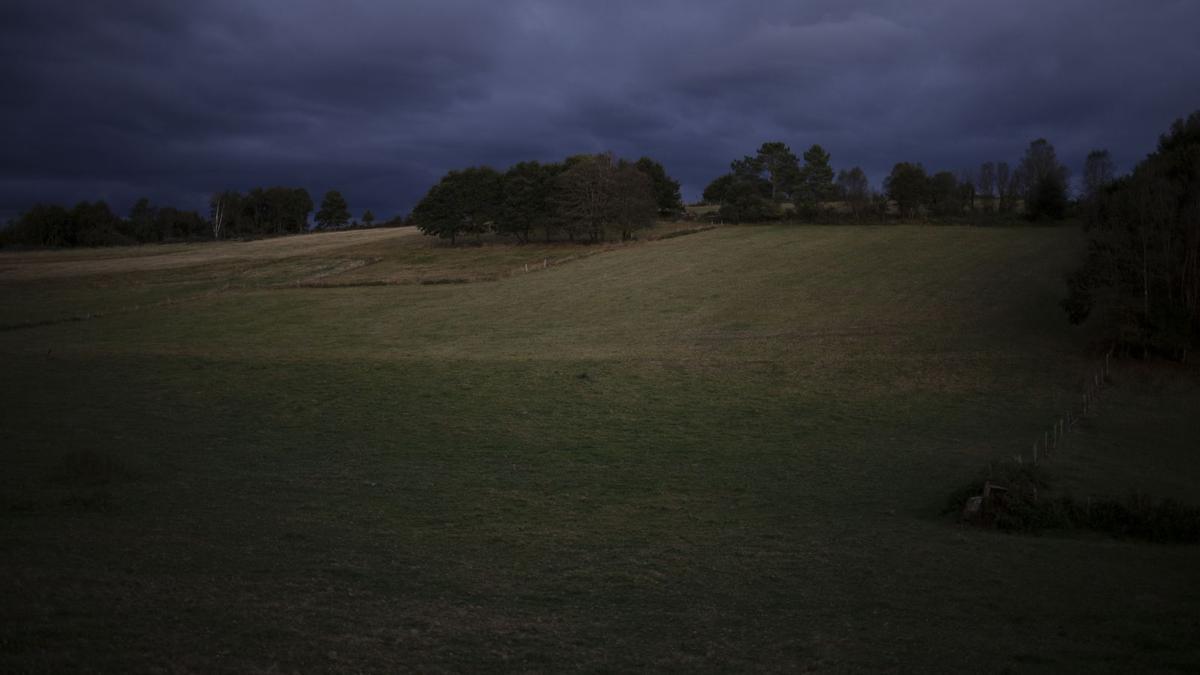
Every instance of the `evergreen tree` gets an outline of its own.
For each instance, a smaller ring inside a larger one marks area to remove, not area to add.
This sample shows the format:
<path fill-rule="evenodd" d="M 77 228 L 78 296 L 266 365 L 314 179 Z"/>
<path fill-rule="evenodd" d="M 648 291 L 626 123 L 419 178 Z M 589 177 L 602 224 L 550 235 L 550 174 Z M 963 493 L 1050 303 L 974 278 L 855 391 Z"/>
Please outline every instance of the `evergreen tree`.
<path fill-rule="evenodd" d="M 346 201 L 339 191 L 331 190 L 325 194 L 320 207 L 316 215 L 316 222 L 321 229 L 334 229 L 345 227 L 351 218 Z"/>
<path fill-rule="evenodd" d="M 830 164 L 830 154 L 818 145 L 814 145 L 803 154 L 804 165 L 799 171 L 797 193 L 794 198 L 798 203 L 813 207 L 824 201 L 830 201 L 836 193 L 834 182 L 834 172 Z"/>

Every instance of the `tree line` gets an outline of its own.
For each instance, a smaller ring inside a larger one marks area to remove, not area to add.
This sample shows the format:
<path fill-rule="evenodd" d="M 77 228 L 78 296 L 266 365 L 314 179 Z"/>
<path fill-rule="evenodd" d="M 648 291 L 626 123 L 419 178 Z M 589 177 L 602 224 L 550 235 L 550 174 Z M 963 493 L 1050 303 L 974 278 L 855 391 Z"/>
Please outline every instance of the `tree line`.
<path fill-rule="evenodd" d="M 118 217 L 104 201 L 80 202 L 71 208 L 50 204 L 37 204 L 0 230 L 0 244 L 40 247 L 106 246 L 173 241 L 193 241 L 232 238 L 248 238 L 309 232 L 314 226 L 319 229 L 340 229 L 352 227 L 396 226 L 406 224 L 402 216 L 383 222 L 377 221 L 370 210 L 364 212 L 360 221 L 353 221 L 346 201 L 339 191 L 331 190 L 326 193 L 310 224 L 315 204 L 305 188 L 274 186 L 265 188 L 257 187 L 244 193 L 232 190 L 215 193 L 209 200 L 209 215 L 206 219 L 198 211 L 153 205 L 148 198 L 139 198 L 126 218 Z"/>
<path fill-rule="evenodd" d="M 1033 141 L 1014 171 L 1007 162 L 984 162 L 977 171 L 939 171 L 931 174 L 918 162 L 897 162 L 883 182 L 882 191 L 873 190 L 864 171 L 858 166 L 834 172 L 830 154 L 819 145 L 813 145 L 798 158 L 785 142 L 764 142 L 755 153 L 731 162 L 730 171 L 710 182 L 703 192 L 704 203 L 720 206 L 715 217 L 729 222 L 757 222 L 790 217 L 800 219 L 827 219 L 833 216 L 848 216 L 856 220 L 868 217 L 882 219 L 893 213 L 903 218 L 932 217 L 948 218 L 981 212 L 1016 213 L 1020 207 L 1027 219 L 1062 219 L 1066 214 L 1069 192 L 1069 172 L 1058 160 L 1053 146 L 1043 138 Z M 1085 184 L 1090 176 L 1103 183 L 1105 174 L 1111 178 L 1111 161 L 1106 151 L 1096 151 L 1089 156 L 1085 172 Z"/>
<path fill-rule="evenodd" d="M 1114 180 L 1108 156 L 1093 152 L 1084 176 L 1085 227 L 1088 237 L 1086 261 L 1068 278 L 1068 295 L 1062 304 L 1072 322 L 1079 323 L 1093 317 L 1111 330 L 1111 339 L 1124 349 L 1143 353 L 1157 353 L 1186 361 L 1190 351 L 1200 347 L 1200 110 L 1183 119 L 1178 119 L 1160 139 L 1156 150 L 1134 168 L 1131 174 Z"/>
<path fill-rule="evenodd" d="M 536 236 L 548 241 L 565 236 L 569 241 L 604 241 L 610 233 L 624 240 L 634 237 L 634 231 L 651 226 L 656 218 L 676 217 L 683 209 L 679 183 L 670 177 L 660 163 L 646 156 L 632 162 L 607 153 L 574 155 L 558 163 L 520 162 L 503 172 L 484 166 L 450 171 L 437 182 L 413 209 L 411 221 L 421 232 L 456 242 L 460 237 L 488 233 L 511 237 L 523 243 Z"/>

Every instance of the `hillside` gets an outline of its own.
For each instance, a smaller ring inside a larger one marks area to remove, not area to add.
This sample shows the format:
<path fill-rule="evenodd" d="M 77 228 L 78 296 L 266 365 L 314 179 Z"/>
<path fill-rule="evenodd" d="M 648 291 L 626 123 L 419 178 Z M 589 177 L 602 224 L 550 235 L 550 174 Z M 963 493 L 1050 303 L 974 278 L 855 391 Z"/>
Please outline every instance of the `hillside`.
<path fill-rule="evenodd" d="M 948 495 L 992 461 L 1019 453 L 1078 397 L 1096 356 L 1092 336 L 1062 319 L 1063 276 L 1079 260 L 1082 236 L 1067 228 L 724 226 L 672 239 L 601 248 L 548 245 L 447 248 L 396 229 L 236 244 L 0 255 L 0 357 L 6 366 L 0 412 L 0 670 L 368 670 L 583 669 L 1076 670 L 1171 670 L 1197 667 L 1200 550 L 1070 533 L 1018 536 L 964 528 L 939 512 Z M 1120 361 L 1097 415 L 1083 423 L 1049 469 L 1081 495 L 1141 491 L 1197 503 L 1200 378 L 1194 370 Z"/>

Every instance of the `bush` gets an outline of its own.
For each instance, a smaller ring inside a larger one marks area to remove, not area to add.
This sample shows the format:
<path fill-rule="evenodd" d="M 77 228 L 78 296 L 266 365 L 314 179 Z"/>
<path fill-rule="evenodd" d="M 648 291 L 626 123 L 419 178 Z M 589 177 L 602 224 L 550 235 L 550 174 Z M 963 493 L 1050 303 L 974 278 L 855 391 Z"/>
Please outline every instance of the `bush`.
<path fill-rule="evenodd" d="M 1013 532 L 1037 533 L 1046 530 L 1082 529 L 1103 532 L 1116 536 L 1166 543 L 1200 543 L 1200 510 L 1169 499 L 1159 500 L 1134 491 L 1124 499 L 1108 497 L 1080 501 L 1069 495 L 1053 493 L 1049 474 L 1042 466 L 1011 462 L 989 470 L 950 496 L 946 511 L 961 513 L 964 521 L 977 526 Z"/>

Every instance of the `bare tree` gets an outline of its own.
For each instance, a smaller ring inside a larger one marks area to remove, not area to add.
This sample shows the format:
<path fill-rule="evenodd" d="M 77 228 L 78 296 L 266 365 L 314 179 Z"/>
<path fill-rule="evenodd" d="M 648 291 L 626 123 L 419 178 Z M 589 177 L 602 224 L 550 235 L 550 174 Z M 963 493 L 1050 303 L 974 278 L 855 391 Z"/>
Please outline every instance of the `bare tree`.
<path fill-rule="evenodd" d="M 1114 171 L 1112 159 L 1108 150 L 1094 150 L 1086 157 L 1083 178 L 1084 199 L 1089 202 L 1095 200 L 1102 188 L 1112 182 L 1114 178 Z"/>
<path fill-rule="evenodd" d="M 836 184 L 841 196 L 846 202 L 855 218 L 859 217 L 866 208 L 870 198 L 870 188 L 868 179 L 864 171 L 859 167 L 854 167 L 848 171 L 844 169 L 838 173 Z"/>
<path fill-rule="evenodd" d="M 979 195 L 990 199 L 994 197 L 994 193 L 996 181 L 996 166 L 994 162 L 985 162 L 980 167 L 976 182 L 977 191 Z"/>
<path fill-rule="evenodd" d="M 210 201 L 212 213 L 212 230 L 214 239 L 220 239 L 221 234 L 228 217 L 228 199 L 224 191 L 213 195 Z"/>
<path fill-rule="evenodd" d="M 977 193 L 975 184 L 976 182 L 974 172 L 968 168 L 964 168 L 959 170 L 957 189 L 961 200 L 967 206 L 969 211 L 974 212 Z"/>
<path fill-rule="evenodd" d="M 1003 211 L 1009 210 L 1012 206 L 1012 179 L 1009 166 L 1007 162 L 1001 161 L 996 164 L 995 169 L 995 175 L 996 189 L 998 201 L 998 210 Z"/>

